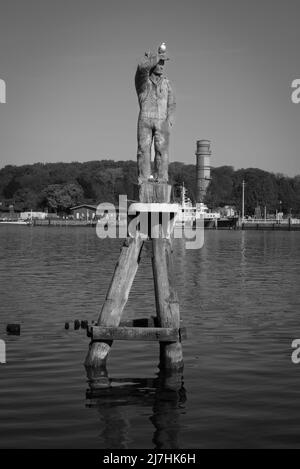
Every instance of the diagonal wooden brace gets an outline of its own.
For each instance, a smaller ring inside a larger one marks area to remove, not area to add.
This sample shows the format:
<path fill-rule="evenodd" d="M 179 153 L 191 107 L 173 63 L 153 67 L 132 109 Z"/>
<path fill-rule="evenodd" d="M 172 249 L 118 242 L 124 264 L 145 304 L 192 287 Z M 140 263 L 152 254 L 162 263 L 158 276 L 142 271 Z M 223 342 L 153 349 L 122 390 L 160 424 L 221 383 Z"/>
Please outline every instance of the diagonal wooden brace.
<path fill-rule="evenodd" d="M 143 246 L 143 240 L 139 237 L 126 239 L 122 248 L 120 256 L 114 272 L 108 292 L 97 322 L 98 326 L 118 326 L 125 306 L 128 299 L 129 293 L 139 265 L 141 251 Z M 106 359 L 112 344 L 112 340 L 100 342 L 91 342 L 89 350 L 85 362 L 85 367 L 100 367 L 105 366 Z"/>

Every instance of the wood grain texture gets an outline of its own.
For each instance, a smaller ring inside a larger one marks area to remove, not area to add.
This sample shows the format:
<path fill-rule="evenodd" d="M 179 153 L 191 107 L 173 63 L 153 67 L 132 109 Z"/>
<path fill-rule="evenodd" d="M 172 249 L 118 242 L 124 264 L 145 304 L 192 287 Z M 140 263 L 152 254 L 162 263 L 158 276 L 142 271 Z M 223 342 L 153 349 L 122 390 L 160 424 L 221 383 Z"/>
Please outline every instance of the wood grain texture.
<path fill-rule="evenodd" d="M 92 338 L 94 341 L 101 340 L 126 340 L 149 341 L 172 342 L 178 342 L 184 337 L 185 333 L 184 329 L 180 330 L 176 328 L 148 327 L 115 327 L 93 326 L 91 329 Z"/>
<path fill-rule="evenodd" d="M 143 203 L 169 203 L 171 194 L 171 186 L 165 183 L 149 182 L 145 182 L 140 185 L 138 189 L 139 191 L 138 200 Z"/>

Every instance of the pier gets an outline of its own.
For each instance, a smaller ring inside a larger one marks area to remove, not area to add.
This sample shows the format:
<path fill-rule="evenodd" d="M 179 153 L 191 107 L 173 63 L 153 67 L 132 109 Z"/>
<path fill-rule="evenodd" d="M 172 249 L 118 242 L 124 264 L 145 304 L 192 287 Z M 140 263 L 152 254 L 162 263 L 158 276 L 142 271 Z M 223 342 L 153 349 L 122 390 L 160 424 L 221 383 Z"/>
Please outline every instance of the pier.
<path fill-rule="evenodd" d="M 293 219 L 289 218 L 289 219 L 276 220 L 272 219 L 263 219 L 243 220 L 245 221 L 240 220 L 237 225 L 237 228 L 243 230 L 266 230 L 271 231 L 269 230 L 276 231 L 300 231 L 300 219 Z"/>

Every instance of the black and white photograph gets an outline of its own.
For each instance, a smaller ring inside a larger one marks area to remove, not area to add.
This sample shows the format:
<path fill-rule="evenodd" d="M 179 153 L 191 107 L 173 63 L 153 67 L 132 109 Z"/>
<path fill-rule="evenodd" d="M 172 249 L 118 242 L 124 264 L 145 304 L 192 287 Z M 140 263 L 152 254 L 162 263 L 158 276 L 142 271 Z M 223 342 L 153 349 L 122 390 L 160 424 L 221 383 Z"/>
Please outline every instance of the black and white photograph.
<path fill-rule="evenodd" d="M 300 449 L 300 60 L 300 0 L 0 0 L 0 449 L 93 450 L 90 462 L 128 467 L 142 465 L 199 464 L 201 449 Z"/>

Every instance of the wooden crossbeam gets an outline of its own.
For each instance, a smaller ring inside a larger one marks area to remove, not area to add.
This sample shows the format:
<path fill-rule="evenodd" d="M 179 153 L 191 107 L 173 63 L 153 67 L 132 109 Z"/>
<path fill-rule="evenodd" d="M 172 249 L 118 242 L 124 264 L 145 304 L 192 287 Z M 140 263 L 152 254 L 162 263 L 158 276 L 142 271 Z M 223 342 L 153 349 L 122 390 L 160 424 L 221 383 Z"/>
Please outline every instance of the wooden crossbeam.
<path fill-rule="evenodd" d="M 122 320 L 119 325 L 119 327 L 156 327 L 158 326 L 157 322 L 157 318 L 153 317 L 134 318 Z M 92 337 L 92 327 L 91 325 L 87 327 L 87 335 L 88 337 Z M 95 327 L 97 326 L 95 323 Z"/>
<path fill-rule="evenodd" d="M 185 328 L 178 329 L 176 328 L 148 327 L 116 327 L 94 326 L 90 326 L 88 333 L 90 334 L 93 341 L 114 340 L 125 340 L 170 342 L 179 342 L 186 337 L 186 332 Z"/>

